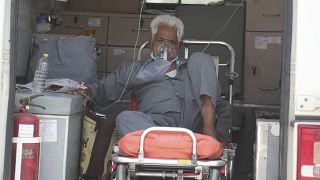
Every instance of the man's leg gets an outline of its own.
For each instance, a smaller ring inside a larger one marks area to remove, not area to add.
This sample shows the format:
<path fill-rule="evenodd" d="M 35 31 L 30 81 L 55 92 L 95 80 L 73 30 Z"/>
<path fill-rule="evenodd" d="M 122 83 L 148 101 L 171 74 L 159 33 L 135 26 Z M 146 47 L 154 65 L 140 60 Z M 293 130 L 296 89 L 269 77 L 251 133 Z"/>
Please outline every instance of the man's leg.
<path fill-rule="evenodd" d="M 115 117 L 110 117 L 112 118 L 105 119 L 101 119 L 97 120 L 98 126 L 96 137 L 94 143 L 91 154 L 91 156 L 87 171 L 86 172 L 87 175 L 96 175 L 101 178 L 103 174 L 104 170 L 105 158 L 110 145 L 111 139 L 115 125 Z"/>
<path fill-rule="evenodd" d="M 229 106 L 219 105 L 223 100 L 221 99 L 220 94 L 221 90 L 216 72 L 216 68 L 212 59 L 210 56 L 204 53 L 195 53 L 188 59 L 188 73 L 190 82 L 191 90 L 193 93 L 199 111 L 207 109 L 203 108 L 203 104 L 202 100 L 207 98 L 202 97 L 210 97 L 212 104 L 215 109 L 216 124 L 215 127 L 218 132 L 223 135 L 227 135 L 229 130 L 227 129 L 231 128 L 231 118 L 225 119 L 229 111 L 230 117 L 231 117 L 231 111 Z M 194 124 L 204 124 L 201 122 L 194 122 Z M 201 112 L 199 113 L 206 114 L 205 112 Z M 220 113 L 223 112 L 223 115 Z"/>
<path fill-rule="evenodd" d="M 216 84 L 217 78 L 215 73 L 215 69 L 212 58 L 206 54 L 202 53 L 195 53 L 191 55 L 191 56 L 188 62 L 188 69 L 189 77 L 191 84 L 192 91 L 194 92 L 196 102 L 199 107 L 202 121 L 202 127 L 201 129 L 203 134 L 216 138 L 217 138 L 217 133 L 215 128 L 216 120 L 216 110 L 215 108 L 218 97 Z"/>
<path fill-rule="evenodd" d="M 194 94 L 195 99 L 198 105 L 202 105 L 201 99 L 200 96 L 203 95 L 207 95 L 211 97 L 213 105 L 216 106 L 217 99 L 221 97 L 220 96 L 221 90 L 216 72 L 216 68 L 214 63 L 212 57 L 204 53 L 198 52 L 197 53 L 193 53 L 188 60 L 188 67 L 187 65 L 189 78 L 192 87 L 191 87 Z"/>
<path fill-rule="evenodd" d="M 230 131 L 232 127 L 232 107 L 228 101 L 224 100 L 221 99 L 221 102 L 218 102 L 217 105 L 216 110 L 217 118 L 216 129 L 226 140 L 230 142 L 232 137 Z"/>
<path fill-rule="evenodd" d="M 116 121 L 116 126 L 119 136 L 121 137 L 128 133 L 140 130 L 148 129 L 147 128 L 156 126 L 156 125 L 150 116 L 144 113 L 137 111 L 123 111 L 117 116 Z"/>

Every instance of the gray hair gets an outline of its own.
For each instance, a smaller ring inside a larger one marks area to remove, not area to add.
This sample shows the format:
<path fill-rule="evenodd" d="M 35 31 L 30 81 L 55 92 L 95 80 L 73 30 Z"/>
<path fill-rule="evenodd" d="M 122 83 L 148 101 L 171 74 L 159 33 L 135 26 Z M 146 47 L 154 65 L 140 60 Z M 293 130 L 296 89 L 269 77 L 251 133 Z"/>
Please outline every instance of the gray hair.
<path fill-rule="evenodd" d="M 184 33 L 184 25 L 182 21 L 178 18 L 174 16 L 170 15 L 157 15 L 152 21 L 150 25 L 152 35 L 152 39 L 153 39 L 158 30 L 159 25 L 167 25 L 167 26 L 175 28 L 177 31 L 177 36 L 179 43 L 182 39 L 182 37 Z"/>

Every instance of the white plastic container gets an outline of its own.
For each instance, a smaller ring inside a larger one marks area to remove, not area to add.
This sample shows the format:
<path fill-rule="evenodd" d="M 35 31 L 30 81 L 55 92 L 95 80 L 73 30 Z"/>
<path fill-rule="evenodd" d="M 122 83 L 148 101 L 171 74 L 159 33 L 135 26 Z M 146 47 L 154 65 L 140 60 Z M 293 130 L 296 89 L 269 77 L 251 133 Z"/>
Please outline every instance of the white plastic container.
<path fill-rule="evenodd" d="M 38 16 L 36 22 L 37 20 L 36 31 L 36 32 L 41 33 L 45 33 L 51 30 L 51 24 L 48 22 L 47 21 L 48 17 L 46 16 Z"/>

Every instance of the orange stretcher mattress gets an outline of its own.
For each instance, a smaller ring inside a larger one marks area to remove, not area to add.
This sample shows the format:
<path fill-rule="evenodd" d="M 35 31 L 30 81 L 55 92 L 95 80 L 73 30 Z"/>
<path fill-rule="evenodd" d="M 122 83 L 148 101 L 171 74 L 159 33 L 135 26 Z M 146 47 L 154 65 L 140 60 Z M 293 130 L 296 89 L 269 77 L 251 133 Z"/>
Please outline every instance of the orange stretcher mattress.
<path fill-rule="evenodd" d="M 187 134 L 183 132 L 176 132 L 160 131 L 156 130 L 151 132 L 147 134 L 145 138 L 144 149 L 144 157 L 148 158 L 167 159 L 191 159 L 192 149 L 192 141 L 191 137 Z M 197 141 L 197 151 L 198 159 L 216 159 L 222 156 L 223 148 L 222 144 L 213 138 L 205 135 L 194 133 Z M 133 157 L 137 157 L 139 152 L 140 144 L 140 138 L 144 130 L 134 132 L 130 133 L 121 138 L 118 143 L 120 152 L 121 155 Z"/>

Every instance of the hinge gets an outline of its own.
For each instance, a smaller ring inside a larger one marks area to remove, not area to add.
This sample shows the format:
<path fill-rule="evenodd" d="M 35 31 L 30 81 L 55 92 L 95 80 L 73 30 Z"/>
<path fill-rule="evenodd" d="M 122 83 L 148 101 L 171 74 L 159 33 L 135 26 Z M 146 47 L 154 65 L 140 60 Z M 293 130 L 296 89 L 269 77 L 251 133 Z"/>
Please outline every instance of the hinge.
<path fill-rule="evenodd" d="M 309 96 L 303 95 L 305 96 L 298 96 L 297 101 L 297 109 L 300 111 L 314 111 L 319 108 L 320 108 L 320 98 L 318 97 L 313 96 Z"/>

